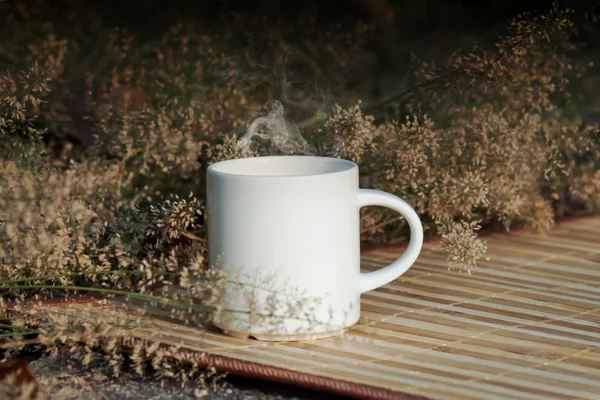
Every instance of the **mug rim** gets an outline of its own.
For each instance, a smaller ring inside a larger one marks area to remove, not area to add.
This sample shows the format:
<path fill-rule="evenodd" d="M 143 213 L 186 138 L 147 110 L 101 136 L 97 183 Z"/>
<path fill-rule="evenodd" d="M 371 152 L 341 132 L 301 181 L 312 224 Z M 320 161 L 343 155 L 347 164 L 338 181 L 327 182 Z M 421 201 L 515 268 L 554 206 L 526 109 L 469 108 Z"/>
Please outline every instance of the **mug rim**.
<path fill-rule="evenodd" d="M 298 155 L 275 155 L 273 156 L 261 156 L 232 159 L 219 161 L 208 166 L 207 173 L 224 177 L 234 177 L 252 179 L 302 179 L 319 177 L 347 173 L 352 170 L 359 167 L 357 164 L 349 160 L 339 158 L 322 156 Z M 337 164 L 343 167 L 338 170 L 315 173 L 290 175 L 276 175 L 254 174 L 250 174 L 227 172 L 218 169 L 226 164 L 239 163 L 254 163 L 261 160 L 270 159 L 276 159 L 287 160 L 301 158 L 306 159 L 325 160 L 331 163 Z"/>

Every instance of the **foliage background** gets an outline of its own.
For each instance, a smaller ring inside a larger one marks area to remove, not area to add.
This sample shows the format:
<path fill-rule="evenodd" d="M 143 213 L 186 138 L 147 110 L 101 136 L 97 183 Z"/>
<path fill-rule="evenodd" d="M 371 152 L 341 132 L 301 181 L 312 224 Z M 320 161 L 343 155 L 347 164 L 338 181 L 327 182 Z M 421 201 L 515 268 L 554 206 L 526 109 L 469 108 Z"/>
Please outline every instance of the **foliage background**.
<path fill-rule="evenodd" d="M 351 159 L 360 165 L 362 186 L 395 193 L 417 209 L 428 233 L 441 235 L 440 245 L 448 252 L 449 267 L 462 271 L 485 265 L 485 242 L 476 235 L 480 227 L 511 229 L 526 225 L 543 233 L 552 227 L 556 218 L 595 213 L 600 209 L 600 162 L 597 125 L 600 121 L 600 76 L 596 62 L 600 42 L 597 5 L 581 1 L 472 3 L 457 1 L 270 1 L 140 2 L 42 1 L 0 2 L 0 288 L 3 303 L 89 292 L 108 296 L 122 294 L 171 307 L 173 315 L 190 323 L 205 324 L 207 312 L 219 312 L 217 277 L 207 264 L 204 225 L 205 168 L 212 162 L 235 157 L 301 152 Z M 92 321 L 81 316 L 77 322 L 60 315 L 36 314 L 7 327 L 6 341 L 32 333 L 31 322 L 42 343 L 52 349 L 65 344 L 81 351 L 86 362 L 102 353 L 118 372 L 123 358 L 114 341 L 104 346 L 99 340 L 111 328 L 113 337 L 125 336 L 133 321 Z M 406 240 L 408 232 L 403 220 L 385 209 L 370 207 L 361 211 L 362 242 L 391 243 Z M 141 347 L 131 356 L 140 374 L 148 367 L 185 380 L 198 378 L 197 371 L 172 367 L 156 349 Z M 252 138 L 248 147 L 243 138 L 249 133 L 269 139 Z"/>

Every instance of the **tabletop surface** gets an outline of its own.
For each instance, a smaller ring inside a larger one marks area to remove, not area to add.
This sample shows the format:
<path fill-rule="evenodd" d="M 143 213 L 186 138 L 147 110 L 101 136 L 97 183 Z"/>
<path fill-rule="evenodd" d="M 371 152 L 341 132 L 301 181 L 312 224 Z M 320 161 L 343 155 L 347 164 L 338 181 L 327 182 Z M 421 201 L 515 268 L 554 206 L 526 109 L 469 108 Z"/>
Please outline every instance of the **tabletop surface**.
<path fill-rule="evenodd" d="M 252 376 L 370 398 L 404 398 L 419 397 L 446 399 L 499 399 L 600 398 L 600 218 L 589 218 L 556 226 L 547 237 L 534 233 L 494 234 L 486 238 L 490 260 L 479 261 L 479 267 L 470 274 L 447 270 L 446 254 L 436 243 L 426 244 L 415 265 L 404 275 L 390 284 L 362 295 L 361 320 L 346 333 L 338 337 L 304 342 L 263 342 L 226 336 L 216 331 L 183 326 L 163 319 L 157 314 L 148 327 L 134 333 L 141 338 L 168 344 L 211 355 L 210 359 L 221 369 Z M 403 250 L 387 248 L 362 253 L 362 269 L 366 271 L 378 269 L 396 258 Z M 86 305 L 71 305 L 75 309 Z"/>

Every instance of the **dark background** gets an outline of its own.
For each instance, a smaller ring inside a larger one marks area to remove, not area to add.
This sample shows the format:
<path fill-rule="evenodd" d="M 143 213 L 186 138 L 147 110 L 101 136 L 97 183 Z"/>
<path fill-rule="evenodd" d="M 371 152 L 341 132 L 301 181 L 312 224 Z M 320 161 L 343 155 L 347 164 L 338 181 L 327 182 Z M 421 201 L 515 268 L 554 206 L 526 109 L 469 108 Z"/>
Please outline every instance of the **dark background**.
<path fill-rule="evenodd" d="M 133 33 L 138 39 L 151 41 L 160 38 L 171 25 L 184 20 L 216 37 L 234 32 L 239 38 L 238 48 L 227 49 L 232 56 L 237 56 L 251 43 L 267 42 L 267 37 L 274 26 L 285 33 L 285 42 L 291 46 L 323 37 L 321 30 L 333 26 L 352 32 L 359 20 L 368 23 L 374 30 L 348 67 L 337 72 L 346 83 L 345 88 L 361 99 L 369 101 L 369 96 L 376 101 L 393 95 L 405 85 L 411 52 L 425 60 L 442 60 L 455 51 L 466 51 L 475 43 L 492 48 L 497 36 L 506 34 L 511 20 L 522 12 L 546 13 L 554 2 L 549 0 L 523 1 L 516 0 L 484 1 L 437 0 L 410 1 L 392 0 L 307 0 L 299 1 L 277 0 L 137 0 L 73 1 L 28 0 L 19 4 L 45 4 L 44 8 L 58 19 L 68 11 L 76 15 L 96 15 L 105 27 L 119 27 Z M 599 60 L 600 36 L 597 28 L 585 26 L 584 18 L 586 14 L 600 15 L 600 1 L 578 0 L 564 0 L 557 3 L 575 10 L 574 18 L 580 29 L 575 39 L 579 52 L 574 55 L 575 61 Z M 72 21 L 56 21 L 55 29 L 90 31 L 80 33 L 93 38 L 95 26 L 80 27 Z M 276 56 L 265 59 L 266 63 L 275 62 Z M 5 5 L 16 4 L 16 0 L 5 0 Z M 597 65 L 589 73 L 597 74 Z M 327 90 L 327 83 L 319 82 Z"/>
<path fill-rule="evenodd" d="M 40 19 L 53 21 L 54 29 L 68 37 L 89 38 L 89 47 L 96 47 L 100 44 L 94 41 L 100 29 L 118 27 L 131 33 L 140 41 L 158 40 L 174 24 L 184 21 L 215 37 L 234 34 L 238 39 L 238 48 L 227 48 L 227 55 L 238 56 L 251 44 L 267 43 L 274 27 L 281 31 L 287 45 L 293 46 L 311 42 L 317 47 L 328 43 L 323 39 L 323 31 L 333 26 L 350 33 L 354 31 L 359 20 L 369 24 L 373 29 L 349 67 L 335 71 L 346 83 L 346 88 L 364 100 L 369 96 L 380 99 L 393 95 L 402 85 L 400 81 L 408 70 L 411 52 L 425 60 L 443 60 L 454 51 L 466 51 L 476 43 L 491 48 L 499 35 L 506 34 L 511 20 L 522 12 L 546 13 L 552 6 L 552 0 L 521 1 L 517 0 L 475 1 L 443 0 L 402 1 L 398 0 L 306 0 L 300 1 L 278 0 L 117 0 L 94 1 L 89 0 L 5 0 L 0 3 L 0 17 L 3 9 L 19 6 L 27 7 L 40 15 Z M 574 20 L 580 28 L 575 40 L 579 50 L 574 59 L 592 60 L 599 58 L 600 32 L 583 20 L 586 14 L 600 16 L 600 1 L 580 0 L 562 0 L 557 3 L 575 10 Z M 265 63 L 275 63 L 276 55 L 264 58 Z M 263 56 L 256 45 L 253 49 L 255 55 Z M 590 72 L 594 75 L 599 69 L 595 66 Z M 0 66 L 2 66 L 2 50 L 0 46 Z M 101 21 L 97 25 L 87 20 Z"/>

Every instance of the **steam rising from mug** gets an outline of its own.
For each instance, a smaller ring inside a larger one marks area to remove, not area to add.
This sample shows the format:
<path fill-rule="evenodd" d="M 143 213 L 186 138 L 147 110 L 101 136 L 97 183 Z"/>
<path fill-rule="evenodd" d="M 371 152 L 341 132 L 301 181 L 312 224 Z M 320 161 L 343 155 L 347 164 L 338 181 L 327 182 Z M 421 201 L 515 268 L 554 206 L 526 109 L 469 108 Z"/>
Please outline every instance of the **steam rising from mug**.
<path fill-rule="evenodd" d="M 283 153 L 287 155 L 296 154 L 313 155 L 314 150 L 301 134 L 298 127 L 294 123 L 286 121 L 284 108 L 281 102 L 277 100 L 269 100 L 263 107 L 267 112 L 267 116 L 257 118 L 251 123 L 243 137 L 238 141 L 237 147 L 245 157 L 249 154 L 251 141 L 255 136 L 265 140 L 269 140 Z"/>

